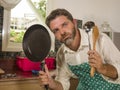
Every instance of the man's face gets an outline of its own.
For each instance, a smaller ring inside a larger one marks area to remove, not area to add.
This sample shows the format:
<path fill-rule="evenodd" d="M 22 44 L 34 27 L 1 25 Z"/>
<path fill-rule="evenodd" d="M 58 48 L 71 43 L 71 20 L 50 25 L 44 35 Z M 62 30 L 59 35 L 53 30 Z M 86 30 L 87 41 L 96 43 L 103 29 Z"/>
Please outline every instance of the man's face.
<path fill-rule="evenodd" d="M 55 19 L 50 22 L 50 28 L 51 30 L 54 34 L 56 38 L 57 39 L 61 42 L 66 44 L 68 46 L 73 42 L 76 32 L 74 23 L 72 22 L 68 19 L 66 18 L 68 17 L 63 16 L 59 16 L 55 18 Z"/>

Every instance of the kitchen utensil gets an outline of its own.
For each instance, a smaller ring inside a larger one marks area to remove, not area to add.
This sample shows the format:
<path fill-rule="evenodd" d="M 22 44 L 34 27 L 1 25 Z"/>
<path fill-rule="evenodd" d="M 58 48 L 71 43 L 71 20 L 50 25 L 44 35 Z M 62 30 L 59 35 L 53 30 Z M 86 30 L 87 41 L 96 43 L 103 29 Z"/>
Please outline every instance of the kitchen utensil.
<path fill-rule="evenodd" d="M 99 31 L 96 25 L 95 27 L 94 25 L 93 30 L 93 50 L 96 50 L 96 42 L 98 39 L 99 35 Z M 95 72 L 95 68 L 93 67 L 91 67 L 91 69 L 90 73 L 91 77 L 93 77 Z"/>
<path fill-rule="evenodd" d="M 37 24 L 35 24 L 28 28 L 24 35 L 23 40 L 23 48 L 24 52 L 27 57 L 28 58 L 32 61 L 36 62 L 40 62 L 38 61 L 42 62 L 49 52 L 49 51 L 51 47 L 51 39 L 49 34 L 47 30 L 44 26 Z"/>
<path fill-rule="evenodd" d="M 89 50 L 91 50 L 90 38 L 89 33 L 91 30 L 91 29 L 86 28 L 86 32 L 88 36 L 88 38 Z"/>
<path fill-rule="evenodd" d="M 41 62 L 43 64 L 44 62 L 45 56 L 46 58 L 50 50 L 51 46 L 51 38 L 47 29 L 43 26 L 39 24 L 35 24 L 31 26 L 30 26 L 25 33 L 23 39 L 23 48 L 24 52 L 28 59 L 34 62 Z M 48 85 L 45 85 L 46 90 L 48 90 Z M 44 67 L 40 67 L 42 68 L 43 71 L 44 69 Z M 45 65 L 40 65 L 43 66 Z"/>
<path fill-rule="evenodd" d="M 95 26 L 94 22 L 90 21 L 89 21 L 85 23 L 83 27 L 83 28 L 87 34 L 88 36 L 88 38 L 89 50 L 91 50 L 90 38 L 89 33 L 91 31 L 93 26 Z"/>

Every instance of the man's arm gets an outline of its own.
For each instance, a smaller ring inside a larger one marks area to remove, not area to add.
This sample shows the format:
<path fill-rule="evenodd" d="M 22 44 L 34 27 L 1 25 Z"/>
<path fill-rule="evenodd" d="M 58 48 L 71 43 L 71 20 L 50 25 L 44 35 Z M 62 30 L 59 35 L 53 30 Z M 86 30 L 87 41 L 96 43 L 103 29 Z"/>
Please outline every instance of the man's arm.
<path fill-rule="evenodd" d="M 63 90 L 62 84 L 59 82 L 55 80 L 54 79 L 51 83 L 50 85 L 49 83 L 50 90 Z"/>
<path fill-rule="evenodd" d="M 104 75 L 105 76 L 106 76 L 113 79 L 117 79 L 118 78 L 118 74 L 117 70 L 114 66 L 107 63 L 104 64 L 102 59 L 98 52 L 94 50 L 90 50 L 88 53 L 89 57 L 88 56 L 89 60 L 90 66 L 95 67 L 97 72 L 98 72 Z"/>
<path fill-rule="evenodd" d="M 103 74 L 104 75 L 113 79 L 117 79 L 118 78 L 118 74 L 116 69 L 113 65 L 107 64 L 103 64 L 101 69 L 99 69 L 99 73 Z"/>

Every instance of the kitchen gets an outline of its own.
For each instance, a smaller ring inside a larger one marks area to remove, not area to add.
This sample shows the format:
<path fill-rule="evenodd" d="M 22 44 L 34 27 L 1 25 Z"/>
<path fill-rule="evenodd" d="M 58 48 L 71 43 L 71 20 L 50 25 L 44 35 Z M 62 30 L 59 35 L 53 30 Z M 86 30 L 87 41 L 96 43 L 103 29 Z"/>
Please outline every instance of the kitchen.
<path fill-rule="evenodd" d="M 66 1 L 62 0 L 58 1 L 60 0 L 52 0 L 52 2 L 48 0 L 48 8 L 47 13 L 49 13 L 52 9 L 60 7 L 61 8 L 65 8 L 71 11 L 75 17 L 75 18 L 83 20 L 83 23 L 89 20 L 92 20 L 96 22 L 99 27 L 101 27 L 101 23 L 102 25 L 104 21 L 107 21 L 112 28 L 113 31 L 116 32 L 120 32 L 119 24 L 120 24 L 119 18 L 120 14 L 119 9 L 120 6 L 119 5 L 120 1 L 116 0 L 109 1 L 109 0 L 104 1 L 104 0 L 99 1 L 93 0 L 91 1 L 87 0 L 81 1 L 83 0 L 76 0 L 76 2 L 71 0 L 71 1 L 69 0 L 69 4 L 67 0 Z M 6 52 L 1 52 L 0 57 L 1 55 L 2 60 L 0 60 L 1 61 L 0 66 L 4 71 L 9 73 L 9 71 L 11 71 L 17 68 L 13 68 L 16 67 L 14 63 L 13 65 L 14 61 L 13 58 L 17 56 L 15 55 L 20 55 L 21 52 L 8 52 L 4 51 Z M 115 42 L 117 42 L 117 44 L 115 44 L 119 47 L 118 48 L 120 47 L 119 41 L 120 37 L 120 34 L 117 34 L 118 36 Z M 4 57 L 6 61 L 5 64 L 2 63 L 3 59 Z M 80 12 L 76 11 L 77 9 L 78 11 L 78 7 Z M 35 77 L 34 76 L 32 80 L 35 80 L 33 79 L 37 77 Z M 30 90 L 34 89 L 32 88 L 30 89 L 28 90 Z M 54 49 L 54 45 L 53 43 L 53 47 Z M 14 88 L 16 87 L 10 86 Z M 2 43 L 2 42 L 0 43 L 1 45 Z M 5 88 L 7 88 L 6 85 Z M 107 4 L 107 8 L 106 6 Z M 109 32 L 108 30 L 107 32 Z M 36 80 L 35 82 L 37 82 Z M 22 87 L 21 85 L 20 87 Z M 37 85 L 36 87 L 38 87 Z M 26 73 L 25 74 L 26 76 Z"/>

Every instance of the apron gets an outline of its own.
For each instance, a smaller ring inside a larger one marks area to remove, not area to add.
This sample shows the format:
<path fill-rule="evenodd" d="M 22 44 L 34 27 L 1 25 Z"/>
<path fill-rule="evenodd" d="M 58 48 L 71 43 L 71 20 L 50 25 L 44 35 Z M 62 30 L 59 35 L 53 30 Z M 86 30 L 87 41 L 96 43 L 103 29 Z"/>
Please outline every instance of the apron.
<path fill-rule="evenodd" d="M 95 71 L 94 77 L 91 77 L 90 74 L 90 67 L 88 63 L 82 63 L 84 64 L 76 65 L 68 65 L 71 71 L 78 77 L 79 81 L 79 83 L 77 87 L 77 90 L 120 90 L 120 84 L 115 84 L 107 81 L 100 75 L 102 74 L 100 74 L 96 72 Z"/>

